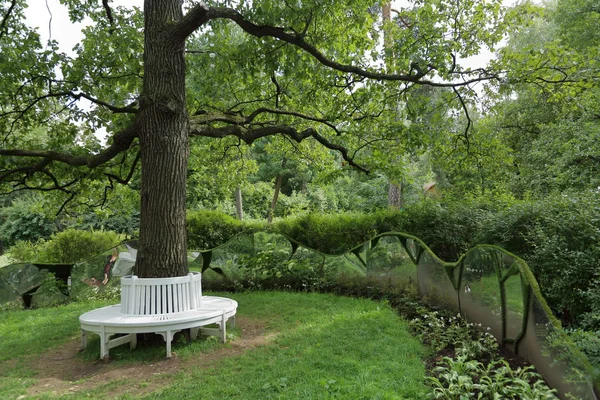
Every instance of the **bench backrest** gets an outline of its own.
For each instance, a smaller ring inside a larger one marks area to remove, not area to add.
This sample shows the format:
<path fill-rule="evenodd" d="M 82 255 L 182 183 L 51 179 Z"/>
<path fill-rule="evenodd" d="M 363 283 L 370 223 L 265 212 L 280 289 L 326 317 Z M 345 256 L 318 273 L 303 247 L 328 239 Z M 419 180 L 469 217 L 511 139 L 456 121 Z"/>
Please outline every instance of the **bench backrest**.
<path fill-rule="evenodd" d="M 191 272 L 187 276 L 166 278 L 139 278 L 134 275 L 125 276 L 121 278 L 121 313 L 131 315 L 154 315 L 175 313 L 198 309 L 201 305 L 202 292 L 201 287 L 201 274 L 197 272 Z"/>

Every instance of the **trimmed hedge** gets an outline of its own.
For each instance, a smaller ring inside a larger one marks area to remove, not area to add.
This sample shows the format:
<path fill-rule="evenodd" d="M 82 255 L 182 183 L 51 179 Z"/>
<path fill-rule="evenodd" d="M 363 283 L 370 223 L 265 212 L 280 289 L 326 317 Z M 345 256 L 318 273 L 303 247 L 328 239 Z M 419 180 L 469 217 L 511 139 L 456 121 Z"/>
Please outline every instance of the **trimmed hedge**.
<path fill-rule="evenodd" d="M 214 248 L 224 244 L 236 235 L 249 227 L 248 225 L 228 215 L 218 211 L 189 211 L 186 217 L 186 224 L 188 235 L 188 249 L 203 250 Z"/>

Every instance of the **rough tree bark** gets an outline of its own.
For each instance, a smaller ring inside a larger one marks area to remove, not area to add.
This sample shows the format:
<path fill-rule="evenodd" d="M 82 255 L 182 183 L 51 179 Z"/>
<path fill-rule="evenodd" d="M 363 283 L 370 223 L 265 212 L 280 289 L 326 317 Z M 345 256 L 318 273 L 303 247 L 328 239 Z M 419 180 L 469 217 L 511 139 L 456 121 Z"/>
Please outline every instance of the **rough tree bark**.
<path fill-rule="evenodd" d="M 401 209 L 403 204 L 402 197 L 402 185 L 389 182 L 388 195 L 388 207 L 394 209 Z"/>
<path fill-rule="evenodd" d="M 286 159 L 284 158 L 281 166 L 282 170 L 276 177 L 276 179 L 274 191 L 274 195 L 270 206 L 268 218 L 268 224 L 272 223 L 277 203 L 283 180 L 283 169 L 285 169 L 286 163 Z"/>
<path fill-rule="evenodd" d="M 240 187 L 236 187 L 235 192 L 236 213 L 239 220 L 243 220 L 243 207 L 242 192 Z"/>
<path fill-rule="evenodd" d="M 164 0 L 158 1 L 146 0 L 144 5 L 145 31 L 144 61 L 145 66 L 143 90 L 140 99 L 140 111 L 138 115 L 140 126 L 140 142 L 142 169 L 139 254 L 134 273 L 141 277 L 168 277 L 185 275 L 188 271 L 187 262 L 187 243 L 185 221 L 186 178 L 189 149 L 188 137 L 189 125 L 185 101 L 185 38 L 174 39 L 169 29 L 172 24 L 181 20 L 183 16 L 180 0 Z"/>
<path fill-rule="evenodd" d="M 270 206 L 268 218 L 268 224 L 272 223 L 273 218 L 278 199 L 278 198 L 282 184 L 283 177 L 280 173 L 276 178 L 275 186 L 274 191 L 274 195 Z"/>

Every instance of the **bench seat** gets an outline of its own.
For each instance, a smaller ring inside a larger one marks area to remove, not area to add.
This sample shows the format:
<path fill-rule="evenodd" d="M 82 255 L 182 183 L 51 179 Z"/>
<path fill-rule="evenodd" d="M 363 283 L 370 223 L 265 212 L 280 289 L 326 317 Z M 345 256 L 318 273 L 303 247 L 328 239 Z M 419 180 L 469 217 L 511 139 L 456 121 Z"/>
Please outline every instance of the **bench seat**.
<path fill-rule="evenodd" d="M 131 348 L 135 348 L 137 333 L 158 333 L 166 340 L 166 356 L 171 357 L 171 344 L 174 334 L 184 329 L 191 329 L 192 340 L 200 333 L 207 335 L 220 337 L 222 342 L 226 342 L 226 322 L 231 319 L 231 325 L 235 325 L 235 317 L 238 303 L 234 300 L 222 297 L 202 296 L 201 287 L 201 274 L 191 273 L 184 277 L 162 278 L 138 278 L 134 276 L 121 277 L 121 304 L 96 309 L 83 314 L 79 318 L 81 329 L 81 347 L 86 349 L 88 332 L 100 335 L 100 358 L 108 358 L 110 349 L 129 342 Z M 212 324 L 216 324 L 219 328 L 206 328 Z M 118 334 L 122 335 L 112 339 L 111 337 Z"/>
<path fill-rule="evenodd" d="M 87 348 L 87 333 L 91 332 L 99 335 L 101 340 L 100 358 L 109 357 L 109 349 L 129 342 L 132 349 L 136 347 L 136 333 L 156 333 L 162 335 L 166 343 L 166 356 L 171 358 L 171 343 L 174 334 L 184 329 L 192 328 L 192 338 L 196 337 L 198 333 L 220 337 L 222 342 L 226 342 L 226 324 L 230 317 L 234 327 L 237 302 L 231 299 L 211 296 L 202 296 L 203 307 L 197 309 L 176 313 L 152 315 L 130 315 L 121 313 L 121 304 L 104 307 L 83 314 L 79 317 L 82 333 L 81 348 Z M 219 328 L 201 328 L 212 324 L 217 324 Z M 111 339 L 115 334 L 127 334 L 123 336 Z"/>

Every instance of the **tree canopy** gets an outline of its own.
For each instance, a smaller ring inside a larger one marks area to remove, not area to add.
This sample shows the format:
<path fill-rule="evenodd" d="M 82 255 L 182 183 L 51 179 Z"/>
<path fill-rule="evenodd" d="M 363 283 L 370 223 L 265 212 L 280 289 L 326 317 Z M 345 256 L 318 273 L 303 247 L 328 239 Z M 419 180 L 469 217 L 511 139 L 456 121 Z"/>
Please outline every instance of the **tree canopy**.
<path fill-rule="evenodd" d="M 38 33 L 24 24 L 25 0 L 10 0 L 0 5 L 0 187 L 3 193 L 26 190 L 54 193 L 61 210 L 79 203 L 97 207 L 117 185 L 134 185 L 140 192 L 140 254 L 135 271 L 141 276 L 181 275 L 187 270 L 185 232 L 186 182 L 215 163 L 212 147 L 223 152 L 277 136 L 284 146 L 329 162 L 333 157 L 363 172 L 382 171 L 391 174 L 406 160 L 405 154 L 416 154 L 429 143 L 458 143 L 471 150 L 477 114 L 473 86 L 487 81 L 509 85 L 526 76 L 535 57 L 523 58 L 518 51 L 507 52 L 504 59 L 489 68 L 470 68 L 463 60 L 499 43 L 511 22 L 525 20 L 518 12 L 507 12 L 499 0 L 416 0 L 384 22 L 378 5 L 363 0 L 281 2 L 276 0 L 187 2 L 177 0 L 145 1 L 143 9 L 111 6 L 111 2 L 64 0 L 74 22 L 89 16 L 92 22 L 72 57 L 59 51 L 57 42 L 41 43 Z M 240 151 L 235 168 L 244 170 L 244 149 Z M 109 134 L 104 146 L 95 134 L 103 129 Z M 539 83 L 558 79 L 537 74 L 532 80 Z M 493 148 L 478 146 L 493 160 Z M 440 133 L 452 116 L 454 128 Z M 383 31 L 387 31 L 391 42 L 383 47 Z M 218 139 L 220 144 L 206 145 L 206 138 Z M 559 71 L 541 67 L 534 73 Z M 565 15 L 563 25 L 578 15 Z M 583 6 L 594 8 L 592 2 L 579 1 Z M 507 59 L 516 64 L 507 71 Z M 209 182 L 202 176 L 196 186 Z"/>

